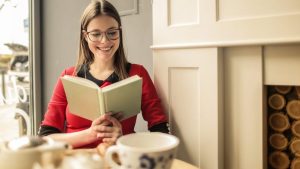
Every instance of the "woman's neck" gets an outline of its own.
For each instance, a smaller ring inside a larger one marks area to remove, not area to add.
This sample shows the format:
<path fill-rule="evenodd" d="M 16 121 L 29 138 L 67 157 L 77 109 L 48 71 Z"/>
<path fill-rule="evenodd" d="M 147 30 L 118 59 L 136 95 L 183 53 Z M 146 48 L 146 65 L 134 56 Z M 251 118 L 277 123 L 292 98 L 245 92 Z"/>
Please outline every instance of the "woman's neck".
<path fill-rule="evenodd" d="M 104 80 L 108 78 L 114 71 L 114 67 L 113 62 L 101 62 L 97 61 L 99 62 L 94 61 L 90 66 L 89 68 L 89 72 L 96 78 L 100 80 Z"/>

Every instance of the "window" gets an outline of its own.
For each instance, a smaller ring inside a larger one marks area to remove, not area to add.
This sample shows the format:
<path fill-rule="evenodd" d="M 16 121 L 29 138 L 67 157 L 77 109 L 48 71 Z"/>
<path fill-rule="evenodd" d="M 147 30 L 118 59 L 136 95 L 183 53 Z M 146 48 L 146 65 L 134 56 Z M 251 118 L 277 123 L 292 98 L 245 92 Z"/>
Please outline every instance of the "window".
<path fill-rule="evenodd" d="M 36 0 L 0 0 L 0 24 L 1 22 L 0 31 L 0 126 L 1 130 L 0 135 L 0 141 L 10 139 L 24 135 L 35 134 L 37 117 L 35 115 L 36 110 L 35 101 L 35 93 L 40 88 L 36 86 L 38 80 L 35 75 L 36 66 L 33 63 L 36 59 L 38 51 L 36 46 L 34 46 L 36 40 L 38 36 L 33 35 L 32 28 L 38 26 L 33 24 L 35 20 L 33 12 Z"/>

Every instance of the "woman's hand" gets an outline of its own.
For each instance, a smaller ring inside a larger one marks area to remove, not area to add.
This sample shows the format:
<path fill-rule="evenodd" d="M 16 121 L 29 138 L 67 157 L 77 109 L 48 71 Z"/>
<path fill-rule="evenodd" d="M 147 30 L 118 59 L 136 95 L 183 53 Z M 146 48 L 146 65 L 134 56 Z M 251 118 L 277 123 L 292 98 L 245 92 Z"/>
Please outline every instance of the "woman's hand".
<path fill-rule="evenodd" d="M 117 113 L 117 115 L 112 116 L 112 113 L 109 112 L 101 116 L 93 121 L 91 126 L 89 129 L 92 136 L 95 140 L 100 139 L 102 139 L 103 142 L 111 144 L 115 144 L 116 140 L 122 135 L 122 127 L 120 123 L 115 117 L 118 117 L 120 113 Z"/>

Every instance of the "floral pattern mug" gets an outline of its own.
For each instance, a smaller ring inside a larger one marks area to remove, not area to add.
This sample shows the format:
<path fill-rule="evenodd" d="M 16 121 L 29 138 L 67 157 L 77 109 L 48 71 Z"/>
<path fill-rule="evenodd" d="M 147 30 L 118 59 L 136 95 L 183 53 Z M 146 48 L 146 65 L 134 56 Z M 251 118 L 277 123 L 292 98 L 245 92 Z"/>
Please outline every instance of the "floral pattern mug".
<path fill-rule="evenodd" d="M 136 133 L 123 136 L 119 138 L 116 145 L 109 147 L 105 155 L 105 158 L 109 166 L 110 166 L 114 169 L 170 169 L 173 160 L 176 154 L 176 152 L 179 142 L 178 138 L 173 135 L 155 132 L 143 132 L 141 133 Z M 113 159 L 113 154 L 118 154 L 119 159 L 121 164 L 116 163 Z"/>

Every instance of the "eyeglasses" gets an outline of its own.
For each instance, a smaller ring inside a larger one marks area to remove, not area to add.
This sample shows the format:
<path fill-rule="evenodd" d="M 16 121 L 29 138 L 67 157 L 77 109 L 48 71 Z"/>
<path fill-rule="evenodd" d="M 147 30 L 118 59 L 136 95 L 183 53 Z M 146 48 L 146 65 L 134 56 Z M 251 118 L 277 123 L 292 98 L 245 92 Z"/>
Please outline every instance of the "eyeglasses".
<path fill-rule="evenodd" d="M 92 42 L 96 42 L 101 41 L 105 33 L 106 38 L 110 40 L 115 40 L 119 38 L 120 34 L 120 28 L 116 29 L 110 29 L 104 32 L 98 31 L 96 31 L 86 32 L 88 37 Z"/>

